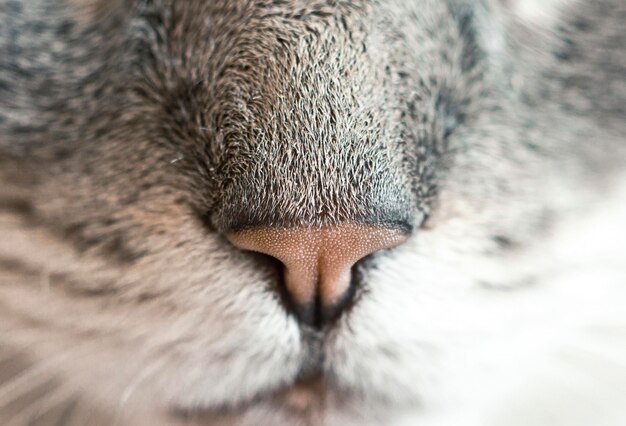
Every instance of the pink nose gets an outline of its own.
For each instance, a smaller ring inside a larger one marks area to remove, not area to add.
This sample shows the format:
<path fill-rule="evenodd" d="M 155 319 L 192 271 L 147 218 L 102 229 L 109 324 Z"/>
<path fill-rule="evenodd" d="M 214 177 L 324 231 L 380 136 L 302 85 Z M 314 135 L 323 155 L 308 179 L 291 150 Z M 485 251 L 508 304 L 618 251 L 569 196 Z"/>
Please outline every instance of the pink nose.
<path fill-rule="evenodd" d="M 228 234 L 228 239 L 237 247 L 266 254 L 280 260 L 284 266 L 284 279 L 287 291 L 293 303 L 297 306 L 310 306 L 318 302 L 322 310 L 344 303 L 352 281 L 351 268 L 360 259 L 376 251 L 397 246 L 406 240 L 407 234 L 402 230 L 380 226 L 349 223 L 330 227 L 314 228 L 282 228 L 262 227 L 242 230 Z"/>

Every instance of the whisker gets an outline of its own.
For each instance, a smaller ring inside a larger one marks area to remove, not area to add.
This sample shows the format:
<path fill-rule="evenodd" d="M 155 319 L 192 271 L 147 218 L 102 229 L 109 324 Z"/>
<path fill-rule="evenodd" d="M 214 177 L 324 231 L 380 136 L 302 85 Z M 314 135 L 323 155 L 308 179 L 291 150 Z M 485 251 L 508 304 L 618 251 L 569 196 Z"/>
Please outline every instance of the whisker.
<path fill-rule="evenodd" d="M 133 377 L 122 393 L 116 408 L 116 413 L 115 411 L 113 426 L 119 426 L 121 421 L 124 409 L 127 405 L 134 393 L 140 385 L 156 373 L 162 367 L 166 360 L 159 358 L 157 358 L 139 371 L 138 374 Z"/>
<path fill-rule="evenodd" d="M 28 425 L 34 420 L 44 415 L 62 404 L 62 403 L 70 400 L 72 396 L 75 396 L 75 390 L 71 389 L 71 387 L 61 385 L 46 393 L 42 397 L 35 399 L 32 403 L 27 405 L 13 414 L 13 416 L 3 420 L 8 423 L 18 425 Z"/>
<path fill-rule="evenodd" d="M 53 375 L 48 371 L 45 370 L 47 366 L 41 365 L 37 365 L 37 367 L 30 368 L 17 375 L 10 380 L 0 385 L 0 407 L 4 406 L 8 404 L 35 387 L 43 385 L 48 381 L 52 379 Z M 63 359 L 63 357 L 59 357 L 59 361 Z"/>
<path fill-rule="evenodd" d="M 0 407 L 5 406 L 16 399 L 38 386 L 44 385 L 48 381 L 54 379 L 54 374 L 51 369 L 69 359 L 75 359 L 97 351 L 97 348 L 90 348 L 84 347 L 80 349 L 74 348 L 70 351 L 61 353 L 55 356 L 36 363 L 33 367 L 25 369 L 7 381 L 0 384 Z"/>

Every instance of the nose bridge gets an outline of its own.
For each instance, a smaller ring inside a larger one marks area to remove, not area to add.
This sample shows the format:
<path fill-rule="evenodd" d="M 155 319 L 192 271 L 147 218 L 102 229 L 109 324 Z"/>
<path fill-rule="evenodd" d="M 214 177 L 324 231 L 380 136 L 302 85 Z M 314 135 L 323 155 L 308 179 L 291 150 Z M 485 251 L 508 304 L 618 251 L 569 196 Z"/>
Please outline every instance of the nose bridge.
<path fill-rule="evenodd" d="M 284 266 L 284 280 L 287 291 L 293 303 L 297 306 L 309 306 L 318 302 L 324 309 L 337 305 L 349 291 L 352 279 L 351 274 L 352 266 L 363 257 L 380 249 L 394 247 L 402 243 L 406 238 L 406 232 L 402 229 L 352 223 L 345 223 L 340 225 L 325 227 L 310 227 L 284 228 L 262 227 L 242 230 L 228 234 L 230 241 L 240 248 L 267 254 L 281 261 Z"/>

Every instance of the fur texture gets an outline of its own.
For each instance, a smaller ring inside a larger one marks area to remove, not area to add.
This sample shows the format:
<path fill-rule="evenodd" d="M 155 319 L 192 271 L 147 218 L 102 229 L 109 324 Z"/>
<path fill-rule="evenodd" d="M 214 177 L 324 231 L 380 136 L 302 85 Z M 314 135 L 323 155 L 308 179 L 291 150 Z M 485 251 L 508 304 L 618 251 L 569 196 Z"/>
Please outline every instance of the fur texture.
<path fill-rule="evenodd" d="M 347 425 L 351 424 L 446 425 L 619 425 L 626 419 L 626 339 L 625 194 L 626 9 L 620 0 L 538 2 L 450 0 L 333 1 L 197 0 L 0 0 L 0 419 L 2 424 L 239 425 Z M 319 226 L 347 221 L 403 225 L 414 229 L 410 240 L 399 248 L 374 255 L 356 266 L 359 285 L 354 306 L 329 328 L 319 331 L 300 326 L 280 300 L 280 270 L 266 258 L 232 248 L 223 236 L 226 231 L 252 225 Z"/>

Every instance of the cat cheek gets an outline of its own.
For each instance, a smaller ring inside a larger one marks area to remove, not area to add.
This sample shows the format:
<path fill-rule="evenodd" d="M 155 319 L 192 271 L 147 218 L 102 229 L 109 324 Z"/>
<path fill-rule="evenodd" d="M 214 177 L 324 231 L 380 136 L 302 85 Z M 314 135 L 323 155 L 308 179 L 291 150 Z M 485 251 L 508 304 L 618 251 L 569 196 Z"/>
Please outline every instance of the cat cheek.
<path fill-rule="evenodd" d="M 439 195 L 437 200 L 432 208 L 431 212 L 422 223 L 420 227 L 428 232 L 444 226 L 460 221 L 472 221 L 472 219 L 478 219 L 480 212 L 478 212 L 476 206 L 471 203 L 462 195 L 453 191 L 446 190 L 442 190 Z"/>

